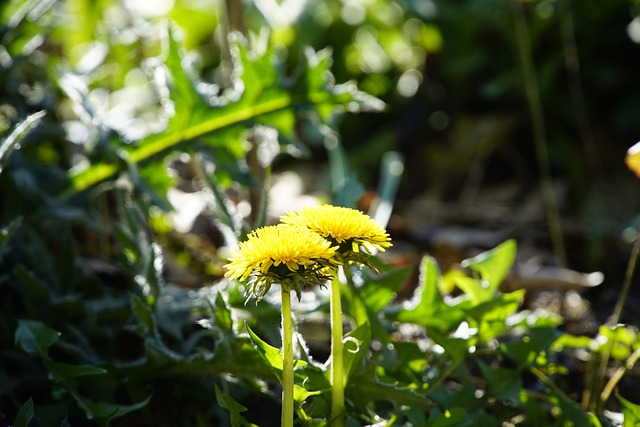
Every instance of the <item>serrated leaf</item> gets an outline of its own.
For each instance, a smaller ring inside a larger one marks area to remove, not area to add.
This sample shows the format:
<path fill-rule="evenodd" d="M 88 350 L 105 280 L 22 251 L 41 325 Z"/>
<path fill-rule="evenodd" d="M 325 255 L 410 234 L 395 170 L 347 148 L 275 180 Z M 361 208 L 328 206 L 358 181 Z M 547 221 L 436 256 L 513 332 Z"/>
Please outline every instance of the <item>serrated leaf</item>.
<path fill-rule="evenodd" d="M 275 374 L 280 381 L 282 380 L 283 359 L 282 352 L 278 349 L 270 345 L 261 339 L 258 335 L 254 333 L 248 325 L 245 325 L 251 339 L 256 346 L 259 353 L 272 368 Z M 300 360 L 294 360 L 294 368 L 303 368 L 307 366 L 307 362 Z"/>
<path fill-rule="evenodd" d="M 476 360 L 482 375 L 486 380 L 489 393 L 498 400 L 509 402 L 515 405 L 520 405 L 520 392 L 523 387 L 522 378 L 519 372 L 512 369 L 497 367 L 489 367 L 480 360 Z"/>
<path fill-rule="evenodd" d="M 24 320 L 22 319 L 18 321 L 18 326 L 15 332 L 14 339 L 16 345 L 26 352 L 40 355 L 44 358 L 49 347 L 59 339 L 60 333 L 49 327 L 41 322 L 32 320 Z"/>
<path fill-rule="evenodd" d="M 484 282 L 483 287 L 486 291 L 476 295 L 480 298 L 479 302 L 490 300 L 495 293 L 508 274 L 515 260 L 517 245 L 515 240 L 508 240 L 493 249 L 469 259 L 465 260 L 460 264 L 464 267 L 468 267 L 478 272 L 481 278 Z"/>
<path fill-rule="evenodd" d="M 257 347 L 258 351 L 263 358 L 267 361 L 274 370 L 279 379 L 281 379 L 283 366 L 283 360 L 281 351 L 265 342 L 256 334 L 254 333 L 248 325 L 246 325 L 247 332 L 248 332 L 251 339 Z"/>
<path fill-rule="evenodd" d="M 449 331 L 458 324 L 464 317 L 464 313 L 458 308 L 446 304 L 438 288 L 438 283 L 440 275 L 438 266 L 435 260 L 431 257 L 425 256 L 420 265 L 420 272 L 419 283 L 412 299 L 406 303 L 400 310 L 395 313 L 390 313 L 389 316 L 398 321 L 417 324 L 422 326 L 435 328 L 440 331 Z"/>
<path fill-rule="evenodd" d="M 236 126 L 249 127 L 257 124 L 272 125 L 276 123 L 292 124 L 291 111 L 310 107 L 322 111 L 321 115 L 327 116 L 325 110 L 334 111 L 337 107 L 350 108 L 380 108 L 374 98 L 360 92 L 352 85 L 334 85 L 329 74 L 324 71 L 325 61 L 316 61 L 314 55 L 307 55 L 303 70 L 297 80 L 306 84 L 290 84 L 280 77 L 275 64 L 275 54 L 271 45 L 267 42 L 266 47 L 252 46 L 241 36 L 236 34 L 229 37 L 234 60 L 235 78 L 232 90 L 210 102 L 205 102 L 195 89 L 183 68 L 180 46 L 168 30 L 165 68 L 169 77 L 171 99 L 174 103 L 175 113 L 169 121 L 167 129 L 163 132 L 149 136 L 128 149 L 127 157 L 132 163 L 137 164 L 177 149 L 179 145 L 210 134 L 224 131 Z M 72 176 L 75 191 L 82 191 L 101 181 L 111 178 L 120 171 L 117 164 L 93 164 L 86 170 Z M 236 139 L 226 139 L 223 145 L 235 152 L 238 157 L 244 154 L 243 141 Z M 290 118 L 274 117 L 281 113 Z M 293 129 L 278 129 L 290 133 Z"/>
<path fill-rule="evenodd" d="M 343 295 L 347 303 L 345 307 L 344 311 L 354 318 L 356 325 L 360 325 L 364 323 L 369 323 L 371 331 L 371 335 L 384 342 L 388 342 L 390 340 L 383 321 L 381 314 L 386 307 L 392 302 L 396 295 L 396 291 L 405 281 L 410 271 L 407 267 L 388 271 L 381 274 L 374 275 L 368 274 L 366 270 L 363 275 L 364 279 L 364 283 L 360 286 L 356 287 L 351 284 L 348 286 L 343 287 Z M 374 262 L 378 259 L 374 257 L 370 259 Z M 383 268 L 384 266 L 381 262 L 378 267 Z"/>
<path fill-rule="evenodd" d="M 509 293 L 501 294 L 493 299 L 465 309 L 468 315 L 478 323 L 475 325 L 478 329 L 478 336 L 481 342 L 485 343 L 489 340 L 497 337 L 509 329 L 506 319 L 518 310 L 524 298 L 525 290 L 521 289 Z"/>
<path fill-rule="evenodd" d="M 29 398 L 20 408 L 13 423 L 12 427 L 28 427 L 35 413 L 35 410 L 32 398 Z"/>
<path fill-rule="evenodd" d="M 224 226 L 233 231 L 233 236 L 229 236 L 230 244 L 241 234 L 242 228 L 242 215 L 238 213 L 236 206 L 221 189 L 219 182 L 219 178 L 213 175 L 219 170 L 230 170 L 231 168 L 222 166 L 221 168 L 219 155 L 214 159 L 203 153 L 200 162 L 196 162 L 201 169 L 201 174 L 204 178 L 205 183 L 211 191 L 215 199 L 217 207 L 217 211 L 219 219 L 217 225 L 224 230 Z M 236 177 L 235 182 L 243 183 L 243 179 Z M 249 186 L 252 184 L 245 181 L 245 185 Z M 237 162 L 229 162 L 233 165 L 237 165 Z"/>
<path fill-rule="evenodd" d="M 90 419 L 95 419 L 102 424 L 107 425 L 113 420 L 140 409 L 147 405 L 151 398 L 151 394 L 145 399 L 132 405 L 126 405 L 104 402 L 91 402 L 83 401 L 86 406 L 87 417 Z"/>
<path fill-rule="evenodd" d="M 253 424 L 248 422 L 240 413 L 247 411 L 247 408 L 240 404 L 230 396 L 223 393 L 220 389 L 216 383 L 215 388 L 216 400 L 219 406 L 225 409 L 229 412 L 231 425 L 233 427 L 247 427 L 256 426 Z"/>
<path fill-rule="evenodd" d="M 501 343 L 500 347 L 504 353 L 516 363 L 519 369 L 524 369 L 534 363 L 539 353 L 548 349 L 551 345 L 561 334 L 556 328 L 546 327 L 531 328 L 526 335 L 517 341 L 511 342 Z"/>
<path fill-rule="evenodd" d="M 371 362 L 367 367 L 352 378 L 345 390 L 345 394 L 348 400 L 353 401 L 355 406 L 363 408 L 373 401 L 388 401 L 399 407 L 416 407 L 426 409 L 432 409 L 433 403 L 427 398 L 419 394 L 413 389 L 393 384 L 384 383 L 378 379 Z"/>
<path fill-rule="evenodd" d="M 365 305 L 372 313 L 377 313 L 381 311 L 391 303 L 395 297 L 397 291 L 406 280 L 411 272 L 411 268 L 397 268 L 378 275 L 366 278 L 365 283 L 359 287 L 359 294 Z"/>

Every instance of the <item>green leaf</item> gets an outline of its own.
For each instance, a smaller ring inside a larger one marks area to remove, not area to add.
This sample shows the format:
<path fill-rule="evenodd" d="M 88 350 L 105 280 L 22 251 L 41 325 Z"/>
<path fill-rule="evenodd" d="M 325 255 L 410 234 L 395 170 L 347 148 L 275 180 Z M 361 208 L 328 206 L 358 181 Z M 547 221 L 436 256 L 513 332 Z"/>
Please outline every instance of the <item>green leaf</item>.
<path fill-rule="evenodd" d="M 86 406 L 87 416 L 90 419 L 95 419 L 102 424 L 107 425 L 114 419 L 118 418 L 145 407 L 151 399 L 151 394 L 148 397 L 141 401 L 130 405 L 126 405 L 104 402 L 91 402 L 83 401 Z"/>
<path fill-rule="evenodd" d="M 567 425 L 591 427 L 601 427 L 599 421 L 596 417 L 579 407 L 576 403 L 561 395 L 556 395 L 558 401 L 558 405 L 560 408 L 562 413 L 559 418 L 564 421 L 563 426 Z"/>
<path fill-rule="evenodd" d="M 633 352 L 634 348 L 640 347 L 640 335 L 635 327 L 627 325 L 617 325 L 613 326 L 607 325 L 601 325 L 599 329 L 599 335 L 595 342 L 599 344 L 599 352 L 608 351 L 611 345 L 611 357 L 617 360 L 625 360 Z M 606 340 L 601 340 L 602 336 L 606 338 Z"/>
<path fill-rule="evenodd" d="M 156 332 L 156 324 L 154 315 L 151 307 L 147 304 L 138 296 L 134 294 L 131 294 L 131 308 L 133 313 L 138 321 L 138 325 L 136 327 L 136 331 L 142 336 L 147 336 Z"/>
<path fill-rule="evenodd" d="M 222 292 L 218 292 L 215 299 L 214 313 L 215 325 L 222 330 L 229 333 L 233 331 L 233 319 L 232 314 L 223 296 Z"/>
<path fill-rule="evenodd" d="M 306 401 L 308 397 L 318 395 L 322 393 L 322 390 L 311 391 L 304 388 L 294 383 L 294 400 L 299 408 L 302 404 Z"/>
<path fill-rule="evenodd" d="M 31 421 L 34 416 L 35 412 L 34 406 L 32 398 L 29 398 L 20 408 L 13 423 L 13 427 L 28 427 Z"/>
<path fill-rule="evenodd" d="M 214 176 L 219 170 L 229 171 L 231 167 L 220 167 L 221 159 L 216 155 L 215 162 L 203 153 L 201 162 L 196 162 L 197 165 L 201 167 L 201 174 L 204 178 L 205 183 L 211 191 L 216 201 L 217 212 L 219 216 L 217 225 L 220 227 L 224 225 L 233 231 L 235 236 L 239 236 L 242 231 L 242 217 L 238 212 L 234 204 L 224 192 L 219 183 L 219 177 Z M 241 178 L 237 178 L 233 180 L 242 183 Z M 235 166 L 237 162 L 228 162 Z M 214 173 L 209 173 L 208 170 L 213 170 Z M 248 187 L 250 183 L 245 183 Z"/>
<path fill-rule="evenodd" d="M 640 425 L 640 405 L 635 404 L 624 398 L 621 395 L 617 394 L 617 398 L 621 406 L 624 417 L 624 422 L 623 427 L 635 427 Z"/>
<path fill-rule="evenodd" d="M 0 172 L 1 174 L 8 161 L 10 154 L 17 148 L 19 148 L 19 144 L 24 137 L 36 126 L 37 126 L 46 113 L 45 111 L 40 111 L 30 115 L 25 120 L 18 124 L 8 137 L 0 141 Z"/>
<path fill-rule="evenodd" d="M 5 245 L 10 239 L 16 231 L 22 224 L 22 215 L 15 218 L 5 226 L 0 229 L 0 260 L 2 255 L 2 250 Z"/>
<path fill-rule="evenodd" d="M 557 338 L 553 343 L 551 347 L 553 351 L 561 351 L 566 348 L 574 349 L 578 348 L 582 348 L 586 349 L 590 348 L 592 338 L 585 336 L 578 336 L 565 333 Z"/>
<path fill-rule="evenodd" d="M 471 302 L 475 305 L 491 300 L 494 294 L 492 290 L 485 286 L 486 282 L 478 279 L 466 276 L 455 276 L 452 280 L 458 288 L 470 297 Z"/>
<path fill-rule="evenodd" d="M 263 358 L 267 361 L 274 370 L 279 379 L 281 379 L 283 366 L 283 360 L 281 351 L 262 340 L 259 336 L 254 333 L 248 325 L 246 325 L 247 332 L 248 332 L 251 339 L 257 347 L 258 351 Z"/>
<path fill-rule="evenodd" d="M 15 332 L 14 340 L 16 345 L 26 352 L 40 355 L 41 357 L 45 357 L 48 348 L 59 339 L 60 333 L 38 321 L 20 319 L 18 322 L 18 326 Z"/>
<path fill-rule="evenodd" d="M 481 342 L 485 343 L 510 329 L 506 321 L 509 316 L 516 312 L 522 303 L 524 296 L 525 290 L 521 289 L 510 293 L 502 294 L 492 300 L 484 302 L 475 306 L 465 309 L 469 316 L 476 321 L 476 325 L 472 325 L 478 328 L 478 337 Z"/>
<path fill-rule="evenodd" d="M 371 312 L 365 304 L 360 295 L 360 289 L 356 288 L 351 282 L 347 284 L 341 284 L 341 295 L 346 303 L 343 308 L 344 315 L 345 313 L 352 317 L 357 325 L 368 323 L 372 320 L 375 322 L 375 318 L 370 320 L 370 316 L 376 316 L 376 312 Z"/>
<path fill-rule="evenodd" d="M 431 329 L 429 332 L 429 336 L 435 342 L 444 348 L 447 353 L 447 356 L 452 359 L 453 363 L 461 362 L 466 356 L 471 345 L 473 345 L 473 340 L 464 338 L 452 337 L 441 333 Z"/>
<path fill-rule="evenodd" d="M 280 381 L 282 377 L 283 361 L 282 352 L 278 349 L 268 344 L 255 334 L 248 325 L 245 325 L 251 339 L 257 347 L 259 353 L 271 367 Z M 304 361 L 300 360 L 294 360 L 294 368 L 303 368 L 308 364 Z"/>
<path fill-rule="evenodd" d="M 216 383 L 215 388 L 216 399 L 219 406 L 225 409 L 229 412 L 230 416 L 231 426 L 234 427 L 247 427 L 256 426 L 253 424 L 248 422 L 240 413 L 247 411 L 247 408 L 240 404 L 235 400 L 231 397 L 223 393 L 220 389 Z"/>
<path fill-rule="evenodd" d="M 386 383 L 379 380 L 372 363 L 368 363 L 364 370 L 358 371 L 350 381 L 348 385 L 345 389 L 345 395 L 355 406 L 363 408 L 367 407 L 372 401 L 388 401 L 399 407 L 415 407 L 425 409 L 431 409 L 434 405 L 431 400 L 416 392 L 413 388 L 401 386 L 397 384 Z"/>
<path fill-rule="evenodd" d="M 522 378 L 519 371 L 500 367 L 489 367 L 480 360 L 477 360 L 478 366 L 483 376 L 486 380 L 489 393 L 498 400 L 509 402 L 515 405 L 521 404 L 520 397 L 520 392 L 523 387 Z"/>
<path fill-rule="evenodd" d="M 44 302 L 50 302 L 52 298 L 50 286 L 38 277 L 31 271 L 26 268 L 22 265 L 15 265 L 14 273 L 23 285 L 25 290 L 28 290 L 30 298 L 31 298 L 35 301 Z"/>
<path fill-rule="evenodd" d="M 519 340 L 512 342 L 501 343 L 500 346 L 503 352 L 515 362 L 520 370 L 524 369 L 533 364 L 540 352 L 547 350 L 551 345 L 561 334 L 556 328 L 546 327 L 531 328 L 526 335 Z"/>
<path fill-rule="evenodd" d="M 525 416 L 530 425 L 544 425 L 548 424 L 548 412 L 547 408 L 542 405 L 538 400 L 530 396 L 523 390 L 521 393 L 521 399 L 524 403 Z"/>
<path fill-rule="evenodd" d="M 485 301 L 490 299 L 504 280 L 509 272 L 515 260 L 517 249 L 517 245 L 515 240 L 508 240 L 493 249 L 469 259 L 462 261 L 461 266 L 468 267 L 478 272 L 484 282 L 483 286 L 486 292 L 477 295 L 481 297 L 480 301 Z"/>
<path fill-rule="evenodd" d="M 459 427 L 471 425 L 473 421 L 468 415 L 466 411 L 462 408 L 457 407 L 455 408 L 448 409 L 443 413 L 437 410 L 433 410 L 426 425 L 428 427 Z"/>
<path fill-rule="evenodd" d="M 47 366 L 61 382 L 69 381 L 81 376 L 98 375 L 109 372 L 105 369 L 91 365 L 74 365 L 61 362 L 51 362 Z"/>
<path fill-rule="evenodd" d="M 405 304 L 402 309 L 394 313 L 389 313 L 389 317 L 397 321 L 411 323 L 443 331 L 448 331 L 460 323 L 464 317 L 464 313 L 460 309 L 448 305 L 444 300 L 439 290 L 438 285 L 440 274 L 436 261 L 431 257 L 424 257 L 420 266 L 420 272 L 419 283 L 412 300 Z"/>
<path fill-rule="evenodd" d="M 343 354 L 344 372 L 347 383 L 360 366 L 361 363 L 368 351 L 371 339 L 371 331 L 368 323 L 364 323 L 348 333 L 343 341 L 344 341 Z"/>
<path fill-rule="evenodd" d="M 313 363 L 308 363 L 295 370 L 296 382 L 303 384 L 305 389 L 313 392 L 318 391 L 322 392 L 329 391 L 331 387 L 329 376 L 330 372 L 327 365 L 319 366 Z"/>
<path fill-rule="evenodd" d="M 370 313 L 379 313 L 391 303 L 396 296 L 397 291 L 407 279 L 411 272 L 411 268 L 396 268 L 371 277 L 365 276 L 365 282 L 359 288 L 359 295 Z"/>
<path fill-rule="evenodd" d="M 149 136 L 128 149 L 128 159 L 135 164 L 147 161 L 157 156 L 175 150 L 182 144 L 213 133 L 218 133 L 237 126 L 249 127 L 259 123 L 269 126 L 284 124 L 289 129 L 278 129 L 292 134 L 293 117 L 291 111 L 310 107 L 314 108 L 326 119 L 340 107 L 360 109 L 382 109 L 380 101 L 357 90 L 352 84 L 334 85 L 327 70 L 329 60 L 328 53 L 308 53 L 305 57 L 306 61 L 296 83 L 292 84 L 280 75 L 276 66 L 276 56 L 272 45 L 262 37 L 253 47 L 239 34 L 230 35 L 231 51 L 233 55 L 236 80 L 233 85 L 234 90 L 228 92 L 210 102 L 205 102 L 195 89 L 183 68 L 180 47 L 169 30 L 167 34 L 165 70 L 168 75 L 170 94 L 175 112 L 164 132 Z M 119 170 L 118 164 L 94 164 L 93 166 L 71 177 L 76 191 L 82 191 L 117 174 Z M 244 154 L 242 140 L 238 138 L 221 138 L 220 145 L 229 148 L 239 157 Z M 287 120 L 283 119 L 282 114 L 287 115 Z"/>

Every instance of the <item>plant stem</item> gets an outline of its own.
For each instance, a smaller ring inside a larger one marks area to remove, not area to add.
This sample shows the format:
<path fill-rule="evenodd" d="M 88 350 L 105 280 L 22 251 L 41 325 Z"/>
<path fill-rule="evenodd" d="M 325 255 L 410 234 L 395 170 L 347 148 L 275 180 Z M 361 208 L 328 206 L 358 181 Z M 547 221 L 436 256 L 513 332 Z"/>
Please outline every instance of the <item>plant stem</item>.
<path fill-rule="evenodd" d="M 607 383 L 602 392 L 600 396 L 601 406 L 605 405 L 616 386 L 626 373 L 633 368 L 636 363 L 640 358 L 640 348 L 637 348 L 627 360 L 624 366 L 619 367 L 615 372 Z"/>
<path fill-rule="evenodd" d="M 572 110 L 574 113 L 581 141 L 586 154 L 587 163 L 597 188 L 600 188 L 603 174 L 597 142 L 590 124 L 588 114 L 586 108 L 586 102 L 581 77 L 580 63 L 576 41 L 572 10 L 571 0 L 564 0 L 560 3 L 559 14 L 559 18 L 563 49 L 565 64 L 568 80 L 568 89 L 571 101 Z"/>
<path fill-rule="evenodd" d="M 553 188 L 546 133 L 546 127 L 536 74 L 531 49 L 531 42 L 528 28 L 521 2 L 517 0 L 512 0 L 516 41 L 523 73 L 526 95 L 529 106 L 535 147 L 540 176 L 542 196 L 546 211 L 550 235 L 555 255 L 558 259 L 561 265 L 566 265 L 566 256 L 559 211 Z"/>
<path fill-rule="evenodd" d="M 567 402 L 573 402 L 571 398 L 551 380 L 548 376 L 538 369 L 532 366 L 529 370 L 544 384 L 554 392 L 556 396 L 562 399 Z"/>
<path fill-rule="evenodd" d="M 619 323 L 622 316 L 623 309 L 627 299 L 632 281 L 640 251 L 640 236 L 636 236 L 631 252 L 626 271 L 622 290 L 619 296 L 614 310 L 613 317 L 610 322 L 613 326 Z"/>
<path fill-rule="evenodd" d="M 293 334 L 290 290 L 286 288 L 282 287 L 281 293 L 282 299 L 282 335 L 283 357 L 282 384 L 283 388 L 282 397 L 282 406 L 281 427 L 293 427 L 293 421 L 294 399 L 293 390 L 294 386 L 293 363 Z"/>
<path fill-rule="evenodd" d="M 640 253 L 640 236 L 636 236 L 631 252 L 626 271 L 623 286 L 615 306 L 613 314 L 608 323 L 611 327 L 615 327 L 620 321 L 625 303 L 628 296 L 636 266 L 637 260 Z M 598 388 L 604 384 L 608 364 L 614 344 L 614 340 L 609 340 L 602 357 L 597 375 L 596 384 Z M 592 406 L 595 404 L 596 413 L 600 413 L 609 396 L 610 392 L 606 394 L 606 387 L 598 397 L 597 389 L 593 391 L 592 402 Z M 596 403 L 595 398 L 599 397 Z"/>
<path fill-rule="evenodd" d="M 463 360 L 464 359 L 458 359 L 460 360 L 455 360 L 446 368 L 442 374 L 438 376 L 438 378 L 431 383 L 428 384 L 428 388 L 424 394 L 425 397 L 429 395 L 433 391 L 444 381 L 452 375 Z"/>
<path fill-rule="evenodd" d="M 331 354 L 331 381 L 332 385 L 331 398 L 331 427 L 340 427 L 344 426 L 344 399 L 343 346 L 342 312 L 341 303 L 341 286 L 340 279 L 337 277 L 331 281 L 330 306 L 332 341 Z"/>

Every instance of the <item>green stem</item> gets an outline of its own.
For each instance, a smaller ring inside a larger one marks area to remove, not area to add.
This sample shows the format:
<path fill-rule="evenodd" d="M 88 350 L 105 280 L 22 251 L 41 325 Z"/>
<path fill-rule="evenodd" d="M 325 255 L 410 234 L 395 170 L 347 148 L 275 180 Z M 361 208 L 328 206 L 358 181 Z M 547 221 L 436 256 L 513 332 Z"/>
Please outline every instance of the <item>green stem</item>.
<path fill-rule="evenodd" d="M 637 348 L 627 360 L 625 364 L 617 369 L 604 388 L 601 394 L 600 399 L 602 408 L 606 404 L 610 396 L 619 382 L 628 371 L 632 369 L 636 363 L 640 358 L 640 348 Z"/>
<path fill-rule="evenodd" d="M 636 236 L 627 265 L 624 282 L 611 318 L 609 319 L 608 324 L 613 328 L 621 321 L 622 314 L 630 289 L 638 258 L 640 255 L 640 236 Z M 614 340 L 610 339 L 603 354 L 597 374 L 596 381 L 597 389 L 593 390 L 592 403 L 595 407 L 596 414 L 601 412 L 608 397 L 607 392 L 598 396 L 597 390 L 604 384 L 608 365 L 614 345 Z"/>
<path fill-rule="evenodd" d="M 450 377 L 455 371 L 460 364 L 464 359 L 460 359 L 455 361 L 449 365 L 439 377 L 431 383 L 429 383 L 428 387 L 424 396 L 426 397 L 440 385 L 444 381 Z"/>
<path fill-rule="evenodd" d="M 535 367 L 531 367 L 529 370 L 546 386 L 554 392 L 556 396 L 562 399 L 567 402 L 573 402 L 573 400 L 545 374 L 541 371 Z"/>
<path fill-rule="evenodd" d="M 342 315 L 341 300 L 341 284 L 339 278 L 337 277 L 332 280 L 331 285 L 330 307 L 331 319 L 332 344 L 331 351 L 331 380 L 332 384 L 331 399 L 331 427 L 340 427 L 344 426 L 344 404 L 343 341 Z"/>
<path fill-rule="evenodd" d="M 526 96 L 530 111 L 533 135 L 540 176 L 543 201 L 546 211 L 550 235 L 552 242 L 554 253 L 562 265 L 566 265 L 566 256 L 559 211 L 553 188 L 553 184 L 548 149 L 548 143 L 546 133 L 546 127 L 537 79 L 533 59 L 531 43 L 528 27 L 521 2 L 517 0 L 512 0 L 516 42 L 523 73 Z"/>
<path fill-rule="evenodd" d="M 283 386 L 282 399 L 282 408 L 281 427 L 293 427 L 294 397 L 293 393 L 294 385 L 293 364 L 294 366 L 293 353 L 293 334 L 292 319 L 290 290 L 286 288 L 282 287 L 281 296 L 282 294 L 282 335 L 283 357 L 282 386 Z"/>

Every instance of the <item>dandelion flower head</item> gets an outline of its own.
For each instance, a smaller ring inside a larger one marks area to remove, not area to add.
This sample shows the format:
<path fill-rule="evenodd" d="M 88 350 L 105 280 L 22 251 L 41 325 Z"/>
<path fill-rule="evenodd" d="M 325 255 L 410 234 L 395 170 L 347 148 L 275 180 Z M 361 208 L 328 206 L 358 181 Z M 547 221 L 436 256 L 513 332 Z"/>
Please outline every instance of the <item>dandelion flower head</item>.
<path fill-rule="evenodd" d="M 307 228 L 292 225 L 280 224 L 260 228 L 253 231 L 248 235 L 247 240 L 239 243 L 239 249 L 233 252 L 226 267 L 227 271 L 224 276 L 242 281 L 249 279 L 250 286 L 247 292 L 248 296 L 256 296 L 258 301 L 262 299 L 273 283 L 295 290 L 299 296 L 303 286 L 321 283 L 331 278 L 332 267 L 336 264 L 335 258 L 336 247 L 332 246 L 330 242 Z"/>
<path fill-rule="evenodd" d="M 290 212 L 281 217 L 282 223 L 306 227 L 329 240 L 337 243 L 340 247 L 339 251 L 344 259 L 363 263 L 364 259 L 360 253 L 359 246 L 363 247 L 367 253 L 372 254 L 377 250 L 383 252 L 392 245 L 388 233 L 370 217 L 359 210 L 329 205 L 322 205 L 315 207 L 307 207 L 295 212 Z"/>

